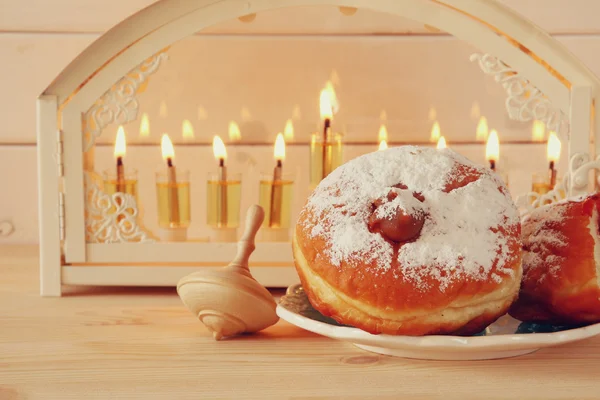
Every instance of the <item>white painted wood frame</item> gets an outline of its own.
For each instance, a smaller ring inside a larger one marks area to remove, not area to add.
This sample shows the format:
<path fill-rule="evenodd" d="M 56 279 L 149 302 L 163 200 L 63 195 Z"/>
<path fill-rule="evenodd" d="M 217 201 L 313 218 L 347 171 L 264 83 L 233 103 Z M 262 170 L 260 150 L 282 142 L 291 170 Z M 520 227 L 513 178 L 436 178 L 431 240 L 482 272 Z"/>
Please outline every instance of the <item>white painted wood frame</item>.
<path fill-rule="evenodd" d="M 570 151 L 589 153 L 589 135 L 598 131 L 590 126 L 600 82 L 589 70 L 553 38 L 497 1 L 486 0 L 256 0 L 251 2 L 235 0 L 162 0 L 128 18 L 103 35 L 70 64 L 44 92 L 43 96 L 56 96 L 59 105 L 58 120 L 63 131 L 64 145 L 65 246 L 62 282 L 76 284 L 120 284 L 127 285 L 170 284 L 183 270 L 174 263 L 196 262 L 200 265 L 223 262 L 223 256 L 214 256 L 223 246 L 219 244 L 203 243 L 164 244 L 86 245 L 85 240 L 82 127 L 81 118 L 94 102 L 116 82 L 143 61 L 175 42 L 211 25 L 248 14 L 283 7 L 318 5 L 361 7 L 405 17 L 442 30 L 497 58 L 525 77 L 549 99 L 553 105 L 571 118 L 572 133 L 570 140 L 577 134 L 578 139 L 569 146 Z M 257 261 L 273 264 L 255 268 L 281 268 L 274 276 L 265 269 L 264 284 L 287 285 L 293 275 L 291 252 L 280 244 L 264 244 L 257 248 Z M 57 295 L 55 277 L 42 263 L 42 287 L 53 288 L 42 294 Z M 56 241 L 42 239 L 42 255 L 56 256 Z M 39 144 L 46 161 L 55 150 L 45 138 Z M 40 111 L 41 133 L 48 131 L 47 123 L 51 122 L 45 111 Z M 51 207 L 40 208 L 44 222 L 50 220 Z M 152 267 L 139 265 L 154 261 L 165 265 Z M 54 277 L 54 282 L 43 282 Z M 44 229 L 40 234 L 49 235 Z"/>

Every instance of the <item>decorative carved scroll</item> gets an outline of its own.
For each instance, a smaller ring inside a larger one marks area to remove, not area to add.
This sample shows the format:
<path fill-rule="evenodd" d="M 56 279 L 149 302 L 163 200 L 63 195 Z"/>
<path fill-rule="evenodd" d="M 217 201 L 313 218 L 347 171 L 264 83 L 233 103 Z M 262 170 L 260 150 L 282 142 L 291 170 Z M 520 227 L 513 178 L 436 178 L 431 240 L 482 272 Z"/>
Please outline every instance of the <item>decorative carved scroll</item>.
<path fill-rule="evenodd" d="M 107 194 L 102 190 L 98 181 L 87 171 L 85 177 L 86 197 L 85 201 L 86 243 L 112 243 L 135 242 L 154 242 L 152 235 L 143 228 L 139 221 L 139 211 L 135 197 L 129 194 L 121 193 Z"/>
<path fill-rule="evenodd" d="M 536 87 L 527 79 L 518 72 L 497 58 L 489 54 L 476 54 L 471 55 L 470 60 L 477 61 L 484 73 L 493 76 L 496 82 L 500 83 L 505 90 L 508 96 L 505 103 L 510 119 L 526 122 L 534 120 L 539 120 L 543 122 L 550 131 L 554 131 L 562 135 L 567 136 L 569 132 L 569 118 L 560 109 L 553 107 L 551 101 Z"/>
<path fill-rule="evenodd" d="M 139 102 L 136 95 L 145 88 L 149 76 L 158 70 L 161 63 L 168 58 L 165 49 L 144 61 L 116 83 L 101 97 L 92 106 L 85 114 L 83 124 L 84 146 L 83 152 L 90 150 L 105 127 L 112 123 L 123 124 L 132 121 L 136 119 L 139 106 Z"/>

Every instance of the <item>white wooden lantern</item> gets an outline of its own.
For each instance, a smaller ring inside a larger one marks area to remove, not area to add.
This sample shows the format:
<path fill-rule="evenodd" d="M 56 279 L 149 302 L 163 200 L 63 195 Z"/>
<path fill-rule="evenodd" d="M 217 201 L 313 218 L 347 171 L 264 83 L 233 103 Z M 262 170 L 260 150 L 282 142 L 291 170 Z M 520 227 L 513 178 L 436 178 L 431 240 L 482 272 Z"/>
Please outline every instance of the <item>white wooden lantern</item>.
<path fill-rule="evenodd" d="M 338 6 L 345 10 L 364 8 L 405 17 L 449 33 L 481 50 L 471 57 L 506 90 L 506 108 L 511 118 L 522 121 L 541 120 L 568 143 L 569 172 L 556 188 L 541 198 L 535 194 L 526 194 L 519 200 L 525 211 L 547 200 L 556 201 L 566 194 L 572 197 L 595 189 L 595 170 L 600 168 L 596 136 L 600 121 L 594 119 L 600 81 L 578 60 L 548 34 L 495 0 L 161 0 L 125 20 L 107 32 L 84 51 L 57 77 L 38 99 L 38 145 L 41 266 L 41 294 L 51 296 L 61 295 L 61 284 L 104 285 L 175 286 L 180 278 L 200 268 L 225 266 L 235 254 L 236 243 L 160 242 L 133 218 L 138 211 L 134 197 L 125 195 L 117 205 L 113 196 L 106 195 L 97 181 L 94 166 L 93 148 L 96 139 L 109 124 L 124 123 L 138 118 L 137 91 L 160 65 L 169 45 L 211 25 L 275 8 L 314 5 Z M 296 281 L 290 243 L 257 243 L 251 266 L 253 275 L 265 286 L 286 286 Z"/>

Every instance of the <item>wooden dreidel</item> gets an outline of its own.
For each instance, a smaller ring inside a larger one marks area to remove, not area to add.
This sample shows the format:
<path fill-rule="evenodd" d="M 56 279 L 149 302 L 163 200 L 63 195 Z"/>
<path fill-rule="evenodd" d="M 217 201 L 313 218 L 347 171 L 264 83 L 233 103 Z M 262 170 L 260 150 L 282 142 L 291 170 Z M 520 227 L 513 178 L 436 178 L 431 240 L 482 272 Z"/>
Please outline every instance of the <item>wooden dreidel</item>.
<path fill-rule="evenodd" d="M 276 303 L 269 291 L 257 282 L 252 276 L 248 267 L 248 260 L 255 247 L 255 237 L 264 219 L 264 211 L 259 205 L 253 205 L 247 212 L 245 232 L 239 241 L 237 254 L 235 258 L 228 266 L 214 270 L 208 270 L 196 272 L 184 277 L 178 282 L 177 291 L 183 302 L 213 334 L 215 340 L 243 333 L 248 333 L 260 331 L 276 323 L 279 319 L 275 312 Z"/>

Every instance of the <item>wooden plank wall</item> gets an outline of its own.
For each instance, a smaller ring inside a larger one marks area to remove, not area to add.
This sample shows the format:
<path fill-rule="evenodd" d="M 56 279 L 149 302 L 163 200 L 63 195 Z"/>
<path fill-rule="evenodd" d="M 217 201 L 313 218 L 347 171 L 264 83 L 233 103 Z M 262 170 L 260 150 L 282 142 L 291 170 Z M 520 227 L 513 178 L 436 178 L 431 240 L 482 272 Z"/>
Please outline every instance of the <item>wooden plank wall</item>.
<path fill-rule="evenodd" d="M 169 61 L 151 80 L 146 92 L 140 96 L 142 110 L 151 115 L 151 137 L 143 139 L 138 136 L 139 120 L 127 125 L 129 146 L 127 162 L 139 170 L 144 208 L 152 215 L 155 203 L 151 177 L 161 159 L 157 148 L 141 142 L 157 143 L 161 132 L 169 132 L 177 144 L 180 161 L 193 168 L 198 184 L 193 185 L 195 219 L 191 235 L 203 235 L 204 176 L 212 164 L 209 142 L 214 134 L 226 135 L 229 120 L 239 123 L 245 141 L 271 142 L 288 118 L 294 118 L 297 141 L 305 141 L 318 122 L 318 92 L 327 79 L 334 78 L 341 106 L 335 121 L 350 141 L 374 141 L 382 113 L 385 109 L 391 141 L 427 141 L 434 112 L 450 142 L 473 138 L 478 115 L 485 114 L 504 140 L 529 140 L 531 125 L 510 122 L 503 111 L 503 91 L 467 59 L 476 50 L 442 33 L 433 32 L 414 22 L 363 10 L 348 18 L 333 8 L 300 8 L 260 13 L 252 23 L 231 20 L 173 45 Z M 108 28 L 153 2 L 149 0 L 116 1 L 68 0 L 7 0 L 0 2 L 0 73 L 4 95 L 0 109 L 0 185 L 0 221 L 9 220 L 16 228 L 9 236 L 0 236 L 0 243 L 33 243 L 38 241 L 36 180 L 35 99 L 55 76 L 82 50 Z M 551 33 L 600 76 L 600 24 L 597 20 L 600 2 L 589 0 L 505 0 L 505 3 Z M 502 146 L 502 162 L 509 174 L 511 190 L 518 194 L 528 189 L 532 172 L 545 169 L 545 148 L 542 144 Z M 270 146 L 242 146 L 230 149 L 233 168 L 245 172 L 248 187 L 255 187 L 255 175 L 272 167 Z M 307 192 L 306 183 L 307 149 L 296 145 L 289 152 L 289 161 L 299 180 L 297 210 Z M 110 166 L 115 127 L 109 127 L 102 135 L 96 157 L 98 173 Z M 184 117 L 194 124 L 196 143 L 183 143 L 180 127 Z M 476 161 L 483 162 L 483 145 L 457 146 L 457 150 Z M 374 149 L 373 145 L 347 147 L 347 159 Z M 247 189 L 244 207 L 255 200 L 255 189 Z M 153 229 L 154 217 L 145 222 Z M 162 102 L 169 112 L 160 113 Z M 564 156 L 559 164 L 564 172 Z"/>

